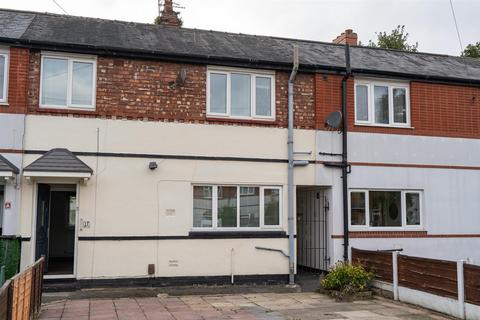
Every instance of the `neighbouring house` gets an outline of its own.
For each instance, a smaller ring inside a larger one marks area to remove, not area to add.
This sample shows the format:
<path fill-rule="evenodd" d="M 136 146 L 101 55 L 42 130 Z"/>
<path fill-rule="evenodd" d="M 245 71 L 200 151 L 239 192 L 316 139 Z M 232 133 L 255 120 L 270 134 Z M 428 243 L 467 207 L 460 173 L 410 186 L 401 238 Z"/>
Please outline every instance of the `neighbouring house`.
<path fill-rule="evenodd" d="M 47 259 L 46 278 L 71 278 L 90 283 L 106 279 L 151 280 L 159 283 L 220 281 L 286 281 L 290 272 L 302 269 L 324 270 L 344 257 L 344 246 L 371 249 L 402 248 L 407 254 L 449 259 L 463 258 L 480 264 L 480 197 L 480 61 L 436 54 L 402 52 L 356 46 L 356 34 L 349 30 L 330 43 L 189 29 L 171 25 L 144 24 L 4 9 L 0 11 L 0 157 L 1 194 L 4 232 L 22 236 L 22 267 L 44 254 Z M 299 48 L 299 69 L 293 80 L 293 161 L 288 158 L 289 81 L 293 65 L 292 45 Z M 341 111 L 343 93 L 346 111 L 347 167 L 342 162 L 342 134 L 324 125 L 331 112 Z M 347 78 L 346 41 L 350 47 L 351 73 Z M 349 180 L 344 194 L 342 174 L 344 167 Z M 289 235 L 295 235 L 293 251 L 289 246 Z M 288 165 L 293 167 L 293 180 L 289 180 Z M 289 264 L 290 253 L 295 265 Z"/>

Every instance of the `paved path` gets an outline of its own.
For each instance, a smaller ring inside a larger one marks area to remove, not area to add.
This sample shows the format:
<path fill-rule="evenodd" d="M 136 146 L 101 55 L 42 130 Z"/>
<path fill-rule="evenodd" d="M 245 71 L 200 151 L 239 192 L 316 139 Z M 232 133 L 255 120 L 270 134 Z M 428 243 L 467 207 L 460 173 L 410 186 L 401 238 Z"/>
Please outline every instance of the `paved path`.
<path fill-rule="evenodd" d="M 426 310 L 380 298 L 376 298 L 372 300 L 349 303 L 338 303 L 324 295 L 313 293 L 265 293 L 257 294 L 215 295 L 193 296 L 176 296 L 161 295 L 159 297 L 143 298 L 102 299 L 64 300 L 43 304 L 40 319 L 73 320 L 128 320 L 165 320 L 230 319 L 253 320 L 257 319 L 264 320 L 271 319 L 275 320 L 286 319 L 299 320 L 322 319 L 351 319 L 368 320 L 385 319 L 389 320 L 400 319 L 412 319 L 416 320 L 431 319 L 451 319 Z"/>

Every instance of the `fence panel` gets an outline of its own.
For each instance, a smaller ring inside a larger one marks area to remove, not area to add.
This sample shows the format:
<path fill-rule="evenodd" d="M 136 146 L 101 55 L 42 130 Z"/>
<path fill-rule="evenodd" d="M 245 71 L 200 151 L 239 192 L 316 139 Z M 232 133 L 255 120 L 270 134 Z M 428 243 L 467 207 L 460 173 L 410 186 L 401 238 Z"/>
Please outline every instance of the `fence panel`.
<path fill-rule="evenodd" d="M 456 262 L 450 261 L 413 257 L 402 255 L 398 255 L 398 259 L 399 285 L 413 289 L 422 291 L 446 297 L 458 298 L 457 277 Z"/>
<path fill-rule="evenodd" d="M 11 281 L 7 280 L 0 289 L 0 320 L 8 320 L 9 318 L 9 311 L 8 306 L 9 298 L 10 286 L 10 282 Z"/>
<path fill-rule="evenodd" d="M 383 251 L 375 251 L 363 250 L 352 248 L 352 263 L 359 263 L 366 268 L 366 269 L 375 273 L 375 278 L 379 280 L 389 282 L 393 282 L 392 252 Z"/>
<path fill-rule="evenodd" d="M 468 264 L 464 264 L 464 274 L 465 296 L 465 301 L 472 304 L 480 305 L 480 266 Z"/>

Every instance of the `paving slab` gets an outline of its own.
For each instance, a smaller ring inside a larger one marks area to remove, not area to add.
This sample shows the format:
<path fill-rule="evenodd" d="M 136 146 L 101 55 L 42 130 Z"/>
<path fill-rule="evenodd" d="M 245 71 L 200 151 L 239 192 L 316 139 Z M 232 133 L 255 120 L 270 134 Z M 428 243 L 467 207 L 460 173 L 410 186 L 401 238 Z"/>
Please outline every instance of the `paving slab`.
<path fill-rule="evenodd" d="M 370 320 L 382 319 L 387 320 L 409 319 L 414 320 L 453 319 L 428 310 L 378 297 L 369 300 L 350 302 L 337 302 L 325 295 L 309 292 L 310 293 L 266 293 L 193 295 L 171 296 L 162 293 L 157 297 L 105 298 L 79 299 L 72 300 L 66 299 L 44 303 L 39 319 L 48 320 L 183 320 L 310 320 L 316 319 L 335 320 L 343 319 Z"/>

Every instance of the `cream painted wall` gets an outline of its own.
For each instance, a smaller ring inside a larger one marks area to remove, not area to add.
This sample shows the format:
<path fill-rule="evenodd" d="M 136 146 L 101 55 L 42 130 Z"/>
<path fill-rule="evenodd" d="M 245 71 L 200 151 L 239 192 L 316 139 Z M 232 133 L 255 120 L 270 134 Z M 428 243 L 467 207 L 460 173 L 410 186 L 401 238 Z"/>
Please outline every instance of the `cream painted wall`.
<path fill-rule="evenodd" d="M 192 229 L 192 184 L 266 185 L 282 187 L 282 226 L 276 230 L 287 231 L 287 163 L 232 161 L 160 159 L 119 157 L 80 156 L 82 160 L 94 170 L 94 174 L 89 181 L 80 185 L 79 204 L 79 222 L 89 222 L 89 228 L 79 227 L 78 236 L 187 236 Z M 210 125 L 36 116 L 27 116 L 27 128 L 25 146 L 27 150 L 47 150 L 60 147 L 73 151 L 94 152 L 96 148 L 96 134 L 99 127 L 100 152 L 113 152 L 130 153 L 283 159 L 287 158 L 286 129 L 234 126 Z M 120 277 L 146 277 L 148 263 L 156 263 L 156 276 L 201 276 L 230 274 L 230 252 L 234 249 L 234 273 L 239 274 L 288 274 L 288 260 L 279 253 L 255 250 L 255 245 L 288 250 L 288 239 L 222 239 L 218 240 L 99 241 L 79 241 L 77 278 Z M 22 265 L 26 265 L 33 260 L 34 226 L 35 183 L 50 180 L 36 180 L 32 182 L 24 181 L 22 203 L 22 237 L 32 236 L 32 243 L 24 243 L 25 252 L 30 251 L 30 256 L 23 256 Z M 295 137 L 297 151 L 312 151 L 312 155 L 297 156 L 298 159 L 315 159 L 315 131 L 296 130 Z M 298 185 L 313 185 L 315 181 L 315 164 L 296 169 L 294 182 Z M 24 167 L 37 159 L 39 155 L 24 155 Z M 152 171 L 148 167 L 149 161 L 157 161 L 158 168 Z M 72 183 L 77 181 L 66 179 L 58 179 L 53 182 Z M 169 261 L 178 261 L 178 267 L 169 266 Z"/>

